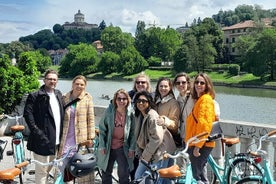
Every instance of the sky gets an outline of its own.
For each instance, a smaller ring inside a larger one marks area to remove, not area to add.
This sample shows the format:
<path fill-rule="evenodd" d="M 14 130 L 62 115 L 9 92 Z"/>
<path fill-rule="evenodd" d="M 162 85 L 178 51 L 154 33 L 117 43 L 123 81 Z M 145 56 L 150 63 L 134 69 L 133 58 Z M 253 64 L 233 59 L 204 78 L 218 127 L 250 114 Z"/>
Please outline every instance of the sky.
<path fill-rule="evenodd" d="M 0 43 L 9 43 L 12 41 L 17 41 L 20 37 L 25 36 L 32 35 L 43 29 L 52 29 L 55 24 L 63 24 L 66 22 L 74 23 L 74 16 L 79 10 L 85 15 L 85 22 L 92 24 L 100 24 L 104 20 L 107 26 L 111 25 L 118 26 L 125 32 L 135 33 L 137 22 L 140 20 L 145 22 L 147 27 L 154 25 L 166 28 L 168 25 L 173 28 L 182 26 L 186 23 L 191 24 L 194 19 L 200 17 L 202 21 L 205 17 L 212 17 L 212 15 L 216 14 L 221 10 L 225 11 L 229 10 L 233 10 L 239 5 L 258 5 L 267 10 L 276 8 L 276 0 L 187 0 L 96 0 L 23 0 L 0 0 Z"/>

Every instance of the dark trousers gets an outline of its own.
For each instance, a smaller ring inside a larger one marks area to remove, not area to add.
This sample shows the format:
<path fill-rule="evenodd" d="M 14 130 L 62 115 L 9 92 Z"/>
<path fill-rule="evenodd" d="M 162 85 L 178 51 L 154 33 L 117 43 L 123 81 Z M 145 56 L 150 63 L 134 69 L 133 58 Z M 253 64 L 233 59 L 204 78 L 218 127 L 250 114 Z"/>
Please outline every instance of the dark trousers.
<path fill-rule="evenodd" d="M 135 155 L 133 162 L 134 168 L 130 173 L 131 181 L 133 181 L 135 177 L 135 173 L 139 164 L 139 157 L 138 159 Z"/>
<path fill-rule="evenodd" d="M 194 147 L 192 147 L 188 149 L 189 156 L 190 162 L 191 160 L 191 165 L 192 169 L 193 177 L 196 181 L 206 184 L 210 183 L 209 182 L 207 176 L 207 161 L 208 157 L 210 154 L 213 148 L 209 147 L 207 147 L 203 146 L 200 150 L 200 155 L 199 157 L 195 157 L 193 154 L 193 151 Z"/>
<path fill-rule="evenodd" d="M 125 155 L 123 147 L 116 149 L 111 149 L 107 168 L 105 172 L 103 170 L 102 175 L 102 184 L 111 184 L 112 182 L 112 174 L 115 161 L 116 161 L 118 165 L 117 172 L 118 170 L 119 182 L 121 184 L 129 184 L 129 168 L 128 161 Z"/>

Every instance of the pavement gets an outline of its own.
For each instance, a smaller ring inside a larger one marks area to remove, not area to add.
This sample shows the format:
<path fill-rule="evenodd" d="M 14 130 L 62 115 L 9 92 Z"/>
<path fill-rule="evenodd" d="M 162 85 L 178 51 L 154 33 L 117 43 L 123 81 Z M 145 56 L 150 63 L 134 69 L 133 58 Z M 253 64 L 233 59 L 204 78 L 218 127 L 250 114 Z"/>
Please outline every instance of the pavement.
<path fill-rule="evenodd" d="M 5 136 L 1 136 L 0 139 L 4 141 L 8 141 L 5 149 L 3 154 L 3 158 L 0 162 L 0 171 L 14 167 L 14 161 L 13 156 L 9 156 L 5 153 L 7 153 L 7 151 L 12 150 L 11 144 L 12 138 L 13 137 Z M 29 164 L 31 165 L 28 165 L 23 175 L 23 183 L 26 184 L 34 184 L 35 182 L 35 175 L 31 175 L 30 176 L 29 171 L 34 171 L 35 167 L 34 168 L 34 164 Z M 28 159 L 33 159 L 32 155 L 30 151 L 26 149 L 26 145 L 27 143 L 28 142 L 24 141 L 25 151 L 25 158 Z M 101 180 L 99 176 L 95 174 L 95 184 L 100 184 L 101 182 Z M 14 183 L 15 184 L 19 184 L 19 177 L 16 177 Z M 118 169 L 114 168 L 114 175 L 117 179 L 117 170 Z M 49 184 L 52 184 L 53 182 L 54 181 L 49 180 Z"/>

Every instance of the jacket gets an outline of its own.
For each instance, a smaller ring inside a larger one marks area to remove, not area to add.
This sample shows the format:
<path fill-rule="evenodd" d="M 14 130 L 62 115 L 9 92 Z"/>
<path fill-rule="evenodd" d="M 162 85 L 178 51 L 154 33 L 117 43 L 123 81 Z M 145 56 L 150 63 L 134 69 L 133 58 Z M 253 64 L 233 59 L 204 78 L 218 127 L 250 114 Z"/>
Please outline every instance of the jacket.
<path fill-rule="evenodd" d="M 187 118 L 186 129 L 186 134 L 185 143 L 190 138 L 204 132 L 208 132 L 208 134 L 210 134 L 212 129 L 212 124 L 215 120 L 215 111 L 214 102 L 212 98 L 209 94 L 204 94 L 197 100 L 192 111 Z M 195 146 L 200 148 L 204 146 L 209 147 L 215 147 L 215 142 L 213 141 L 206 143 L 204 142 L 206 141 L 202 141 L 198 143 L 190 146 Z"/>
<path fill-rule="evenodd" d="M 98 158 L 97 163 L 99 167 L 100 168 L 104 171 L 106 171 L 110 155 L 111 147 L 111 143 L 114 127 L 114 121 L 116 110 L 113 104 L 110 104 L 107 109 L 106 109 L 104 114 L 99 123 L 99 130 L 100 132 L 99 137 Z M 126 117 L 124 131 L 124 145 L 123 145 L 126 158 L 128 159 L 129 169 L 130 171 L 133 170 L 133 158 L 129 158 L 128 156 L 128 152 L 131 151 L 135 151 L 136 139 L 135 141 L 134 131 L 135 127 L 134 116 L 132 108 L 129 107 L 126 113 Z M 106 153 L 105 155 L 101 154 L 100 150 L 103 150 L 101 149 L 106 149 Z"/>
<path fill-rule="evenodd" d="M 136 123 L 135 134 L 137 138 L 137 140 L 136 155 L 140 158 L 141 156 L 144 160 L 148 161 L 157 162 L 163 158 L 163 154 L 165 151 L 172 154 L 176 149 L 176 147 L 173 138 L 171 134 L 167 129 L 166 127 L 160 126 L 156 123 L 159 117 L 159 114 L 154 110 L 152 108 L 144 118 L 140 114 L 136 119 Z"/>
<path fill-rule="evenodd" d="M 44 88 L 46 85 L 42 85 L 39 90 L 28 95 L 24 109 L 24 117 L 27 124 L 30 130 L 30 134 L 28 138 L 27 149 L 36 153 L 37 154 L 45 156 L 51 155 L 55 155 L 56 151 L 56 129 L 52 110 L 50 104 L 50 98 Z M 60 130 L 62 130 L 63 125 L 62 125 L 64 113 L 62 95 L 59 90 L 53 90 L 56 96 L 59 104 L 61 121 L 60 124 L 61 125 Z"/>
<path fill-rule="evenodd" d="M 157 107 L 157 111 L 160 116 L 165 116 L 165 124 L 172 134 L 177 134 L 178 132 L 179 122 L 180 112 L 180 108 L 178 103 L 176 99 L 171 95 L 168 95 L 162 99 L 161 98 L 157 99 L 156 103 Z"/>
<path fill-rule="evenodd" d="M 75 123 L 75 134 L 76 144 L 78 144 L 85 141 L 94 139 L 95 135 L 95 121 L 94 112 L 93 99 L 91 95 L 87 92 L 84 91 L 78 98 L 80 99 L 80 100 L 76 102 L 76 107 L 74 123 Z M 68 132 L 70 119 L 70 107 L 69 107 L 65 109 L 64 121 L 63 126 L 62 136 L 60 145 L 60 149 L 58 155 L 61 155 L 64 148 L 64 147 Z M 66 93 L 63 97 L 65 105 L 69 103 L 71 101 L 70 98 L 72 91 Z"/>

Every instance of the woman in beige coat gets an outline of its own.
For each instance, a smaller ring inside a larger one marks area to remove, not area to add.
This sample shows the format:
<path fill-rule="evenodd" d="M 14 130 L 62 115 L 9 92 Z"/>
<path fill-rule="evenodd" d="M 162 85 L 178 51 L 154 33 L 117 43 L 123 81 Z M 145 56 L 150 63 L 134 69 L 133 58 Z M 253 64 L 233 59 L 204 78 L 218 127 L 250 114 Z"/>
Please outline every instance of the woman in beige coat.
<path fill-rule="evenodd" d="M 162 160 L 163 152 L 173 153 L 176 149 L 173 139 L 170 133 L 166 127 L 158 125 L 157 122 L 159 118 L 159 114 L 154 110 L 155 105 L 152 98 L 151 94 L 145 91 L 141 91 L 136 94 L 135 99 L 135 113 L 136 121 L 135 134 L 137 138 L 136 155 L 139 159 L 139 160 L 143 160 L 151 164 L 155 164 L 157 167 L 157 169 L 167 167 L 168 159 Z M 135 174 L 135 179 L 138 179 L 143 176 L 143 175 L 147 169 L 142 163 L 139 163 L 138 167 Z M 158 181 L 158 183 L 162 183 L 162 181 Z"/>
<path fill-rule="evenodd" d="M 80 143 L 88 140 L 92 140 L 95 136 L 94 115 L 94 109 L 92 100 L 92 96 L 87 92 L 85 90 L 87 82 L 85 76 L 78 75 L 73 79 L 72 86 L 72 90 L 64 95 L 64 100 L 65 104 L 69 104 L 70 102 L 75 101 L 75 103 L 73 103 L 67 107 L 65 107 L 65 113 L 63 130 L 62 135 L 59 152 L 59 155 L 61 155 L 67 151 L 68 147 L 73 146 Z M 77 178 L 77 182 L 82 184 L 89 183 L 94 183 L 94 173 L 90 173 L 92 174 L 79 178 Z M 63 164 L 66 165 L 66 163 Z M 93 145 L 88 145 L 91 146 Z"/>

